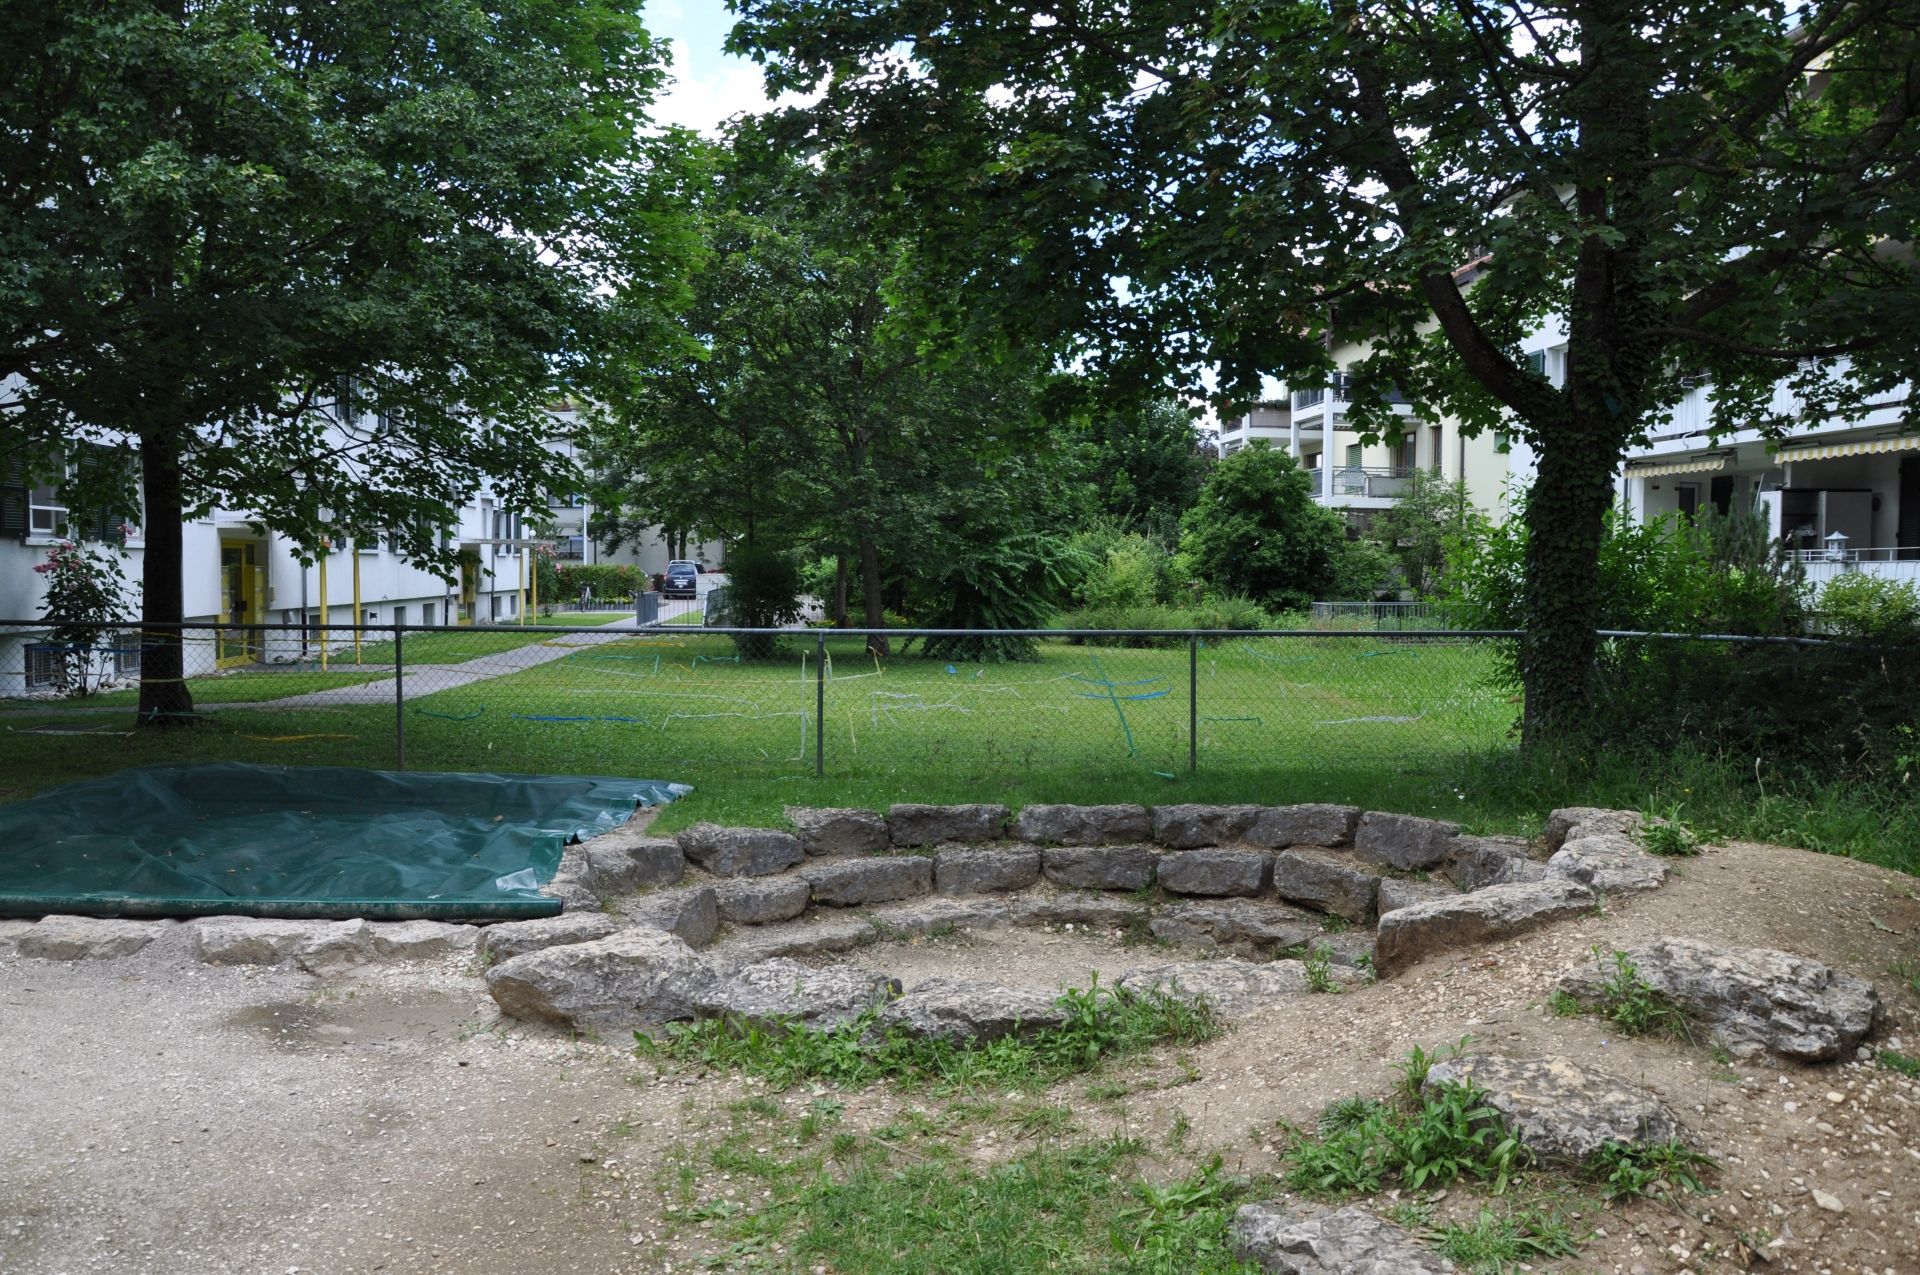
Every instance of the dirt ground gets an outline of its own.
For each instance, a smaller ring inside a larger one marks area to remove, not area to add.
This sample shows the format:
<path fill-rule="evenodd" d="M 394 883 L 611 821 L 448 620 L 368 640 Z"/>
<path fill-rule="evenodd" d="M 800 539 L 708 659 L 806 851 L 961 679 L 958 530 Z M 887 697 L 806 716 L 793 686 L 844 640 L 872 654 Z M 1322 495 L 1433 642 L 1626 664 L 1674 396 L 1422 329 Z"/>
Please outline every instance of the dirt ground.
<path fill-rule="evenodd" d="M 637 1062 L 630 1049 L 501 1021 L 471 969 L 410 967 L 321 980 L 298 973 L 197 965 L 177 933 L 129 959 L 73 964 L 26 959 L 0 950 L 0 1273 L 32 1275 L 94 1271 L 181 1273 L 644 1271 L 684 1270 L 703 1253 L 701 1233 L 669 1233 L 659 1185 L 675 1150 L 710 1134 L 729 1105 L 762 1090 L 751 1082 Z M 1669 935 L 1806 953 L 1876 982 L 1889 1012 L 1874 1041 L 1920 1055 L 1920 995 L 1890 971 L 1920 964 L 1920 883 L 1875 868 L 1790 850 L 1738 844 L 1710 850 L 1659 893 L 1611 902 L 1604 914 L 1422 966 L 1385 984 L 1289 1002 L 1241 1018 L 1228 1035 L 1177 1060 L 1162 1054 L 1061 1086 L 1048 1098 L 1085 1114 L 1085 1132 L 1122 1127 L 1161 1142 L 1176 1120 L 1192 1125 L 1184 1145 L 1251 1174 L 1275 1169 L 1282 1121 L 1308 1122 L 1326 1102 L 1353 1092 L 1385 1094 L 1408 1047 L 1446 1045 L 1464 1036 L 1517 1055 L 1566 1053 L 1654 1089 L 1723 1166 L 1715 1193 L 1673 1207 L 1646 1202 L 1581 1218 L 1598 1232 L 1579 1258 L 1538 1270 L 1637 1272 L 1743 1269 L 1740 1261 L 1700 1256 L 1780 1237 L 1760 1271 L 1920 1273 L 1920 1086 L 1868 1061 L 1817 1068 L 1718 1062 L 1700 1047 L 1616 1038 L 1592 1020 L 1552 1018 L 1543 1007 L 1556 973 L 1603 948 Z M 938 973 L 1053 986 L 1181 958 L 1150 947 L 1125 948 L 1106 935 L 992 931 L 871 947 L 845 958 L 913 982 Z M 883 1088 L 843 1097 L 852 1125 L 882 1120 L 908 1100 Z M 1815 1190 L 1837 1198 L 1841 1213 L 1816 1206 Z"/>

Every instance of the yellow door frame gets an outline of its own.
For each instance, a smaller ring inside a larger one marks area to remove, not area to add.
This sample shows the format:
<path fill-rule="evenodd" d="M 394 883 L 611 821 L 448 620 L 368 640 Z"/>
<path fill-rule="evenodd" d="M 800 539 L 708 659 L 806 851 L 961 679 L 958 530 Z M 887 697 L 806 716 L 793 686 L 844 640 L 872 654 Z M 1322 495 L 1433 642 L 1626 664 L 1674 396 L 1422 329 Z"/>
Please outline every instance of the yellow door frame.
<path fill-rule="evenodd" d="M 265 598 L 265 569 L 260 560 L 260 542 L 252 539 L 221 537 L 219 541 L 220 561 L 220 614 L 223 623 L 229 625 L 256 625 L 263 622 Z M 258 659 L 261 648 L 260 635 L 252 631 L 233 634 L 222 633 L 216 651 L 216 667 L 227 668 L 253 663 Z M 230 566 L 226 559 L 230 550 L 238 555 L 238 561 Z"/>

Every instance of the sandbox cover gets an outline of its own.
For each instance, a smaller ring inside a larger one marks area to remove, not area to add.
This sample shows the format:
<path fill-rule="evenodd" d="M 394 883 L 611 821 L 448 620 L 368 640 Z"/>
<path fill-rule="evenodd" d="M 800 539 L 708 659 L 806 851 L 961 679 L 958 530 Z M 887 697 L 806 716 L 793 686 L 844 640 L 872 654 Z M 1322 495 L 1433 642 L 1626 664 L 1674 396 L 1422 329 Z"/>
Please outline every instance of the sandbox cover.
<path fill-rule="evenodd" d="M 639 806 L 661 804 L 691 790 L 665 781 L 596 777 L 376 771 L 350 768 L 197 763 L 140 767 L 63 786 L 22 802 L 0 806 L 0 916 L 36 916 L 53 913 L 137 916 L 243 915 L 304 918 L 439 919 L 525 918 L 557 914 L 561 902 L 537 892 L 555 873 L 565 844 L 620 824 Z"/>

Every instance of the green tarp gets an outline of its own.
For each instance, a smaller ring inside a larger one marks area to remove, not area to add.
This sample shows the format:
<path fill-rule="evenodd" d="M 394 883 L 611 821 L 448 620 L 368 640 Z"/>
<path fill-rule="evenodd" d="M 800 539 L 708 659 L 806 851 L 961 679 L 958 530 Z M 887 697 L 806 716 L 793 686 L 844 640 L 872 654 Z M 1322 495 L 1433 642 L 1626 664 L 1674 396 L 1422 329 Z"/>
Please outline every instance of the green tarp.
<path fill-rule="evenodd" d="M 560 902 L 537 892 L 555 873 L 565 844 L 624 822 L 638 806 L 661 804 L 691 790 L 663 781 L 596 777 L 397 772 L 342 768 L 209 763 L 148 766 L 74 783 L 0 809 L 0 917 L 59 913 L 141 916 L 236 914 L 273 917 L 491 919 L 553 915 Z"/>

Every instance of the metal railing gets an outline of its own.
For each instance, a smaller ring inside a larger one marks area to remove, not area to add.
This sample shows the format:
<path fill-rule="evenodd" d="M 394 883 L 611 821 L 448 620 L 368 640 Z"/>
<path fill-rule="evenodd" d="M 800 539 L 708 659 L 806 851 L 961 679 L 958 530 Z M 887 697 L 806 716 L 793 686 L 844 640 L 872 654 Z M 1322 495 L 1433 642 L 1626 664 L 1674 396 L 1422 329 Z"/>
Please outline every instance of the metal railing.
<path fill-rule="evenodd" d="M 1351 495 L 1386 498 L 1404 495 L 1412 480 L 1414 469 L 1406 466 L 1342 466 L 1333 474 L 1333 490 L 1336 495 Z"/>

